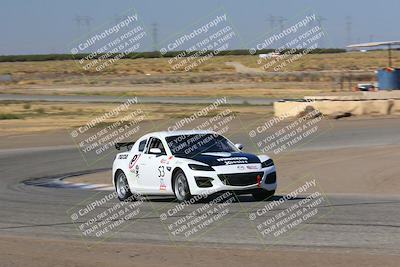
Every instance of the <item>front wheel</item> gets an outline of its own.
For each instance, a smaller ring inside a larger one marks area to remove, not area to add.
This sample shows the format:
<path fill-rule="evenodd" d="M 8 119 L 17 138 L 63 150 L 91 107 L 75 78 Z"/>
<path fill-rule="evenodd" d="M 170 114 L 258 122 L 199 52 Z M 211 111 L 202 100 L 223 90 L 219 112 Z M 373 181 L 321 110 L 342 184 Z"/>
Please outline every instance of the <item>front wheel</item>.
<path fill-rule="evenodd" d="M 115 184 L 117 195 L 119 200 L 123 201 L 126 200 L 132 196 L 126 176 L 122 171 L 121 171 L 116 174 L 116 180 Z"/>
<path fill-rule="evenodd" d="M 253 198 L 257 201 L 261 201 L 266 200 L 273 196 L 275 194 L 275 190 L 271 191 L 263 190 L 262 189 L 256 192 L 252 193 Z"/>
<path fill-rule="evenodd" d="M 174 193 L 176 197 L 179 202 L 182 202 L 186 200 L 189 200 L 191 197 L 190 189 L 185 175 L 182 171 L 178 171 L 175 176 L 174 183 Z"/>

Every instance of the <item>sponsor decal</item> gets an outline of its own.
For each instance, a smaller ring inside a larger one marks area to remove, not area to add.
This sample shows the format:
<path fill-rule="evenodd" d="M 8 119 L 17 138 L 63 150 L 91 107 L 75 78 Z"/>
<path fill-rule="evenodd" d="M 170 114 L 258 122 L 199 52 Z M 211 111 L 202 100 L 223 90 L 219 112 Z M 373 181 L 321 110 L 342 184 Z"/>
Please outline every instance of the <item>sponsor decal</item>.
<path fill-rule="evenodd" d="M 160 188 L 159 186 L 160 190 L 161 191 L 166 190 L 166 185 L 163 177 L 160 177 Z"/>
<path fill-rule="evenodd" d="M 139 165 L 136 165 L 135 168 L 134 173 L 138 179 L 139 177 Z"/>
<path fill-rule="evenodd" d="M 123 155 L 119 155 L 118 159 L 127 159 L 128 155 L 129 154 L 121 154 Z"/>
<path fill-rule="evenodd" d="M 173 156 L 169 156 L 167 159 L 163 158 L 160 160 L 160 163 L 163 164 L 169 164 L 170 162 L 173 158 Z"/>
<path fill-rule="evenodd" d="M 243 166 L 238 166 L 236 167 L 240 170 L 244 170 L 246 168 Z"/>
<path fill-rule="evenodd" d="M 246 168 L 248 169 L 255 170 L 260 168 L 256 165 L 247 165 Z"/>
<path fill-rule="evenodd" d="M 133 167 L 134 167 L 138 160 L 141 155 L 142 154 L 137 154 L 135 155 L 134 155 L 130 162 L 128 166 L 131 171 L 132 171 Z"/>
<path fill-rule="evenodd" d="M 248 162 L 248 158 L 244 157 L 232 157 L 228 158 L 220 158 L 216 161 L 223 162 L 227 165 L 238 164 L 247 164 Z"/>

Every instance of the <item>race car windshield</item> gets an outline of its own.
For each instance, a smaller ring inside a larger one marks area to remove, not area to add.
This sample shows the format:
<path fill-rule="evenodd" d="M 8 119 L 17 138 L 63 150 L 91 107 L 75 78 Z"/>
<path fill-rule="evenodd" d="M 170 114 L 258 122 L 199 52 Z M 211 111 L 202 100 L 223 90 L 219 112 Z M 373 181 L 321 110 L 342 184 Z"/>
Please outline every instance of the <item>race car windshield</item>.
<path fill-rule="evenodd" d="M 191 135 L 184 135 L 172 136 L 165 138 L 171 151 L 173 155 L 179 154 L 183 154 L 190 155 L 209 152 L 237 152 L 237 149 L 232 143 L 222 136 L 218 135 L 210 134 L 195 134 Z"/>

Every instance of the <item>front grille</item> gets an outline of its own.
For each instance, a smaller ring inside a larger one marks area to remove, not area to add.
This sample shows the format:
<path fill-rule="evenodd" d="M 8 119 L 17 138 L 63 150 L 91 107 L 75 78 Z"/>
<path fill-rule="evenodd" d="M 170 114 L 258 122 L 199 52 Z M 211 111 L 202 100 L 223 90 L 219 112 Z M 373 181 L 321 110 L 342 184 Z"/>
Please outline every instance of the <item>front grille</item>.
<path fill-rule="evenodd" d="M 274 184 L 276 181 L 276 172 L 271 172 L 273 173 L 269 173 L 266 177 L 265 182 L 267 184 Z"/>
<path fill-rule="evenodd" d="M 264 173 L 262 172 L 254 172 L 250 173 L 246 173 L 226 174 L 219 174 L 218 176 L 225 185 L 238 186 L 244 186 L 256 184 L 262 179 Z"/>

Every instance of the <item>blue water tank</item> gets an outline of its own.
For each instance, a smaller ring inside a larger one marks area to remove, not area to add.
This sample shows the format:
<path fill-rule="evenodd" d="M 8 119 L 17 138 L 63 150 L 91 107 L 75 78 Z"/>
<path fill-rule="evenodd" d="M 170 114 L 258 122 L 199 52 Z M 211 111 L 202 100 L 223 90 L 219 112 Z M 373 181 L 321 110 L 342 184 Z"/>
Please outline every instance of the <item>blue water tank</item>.
<path fill-rule="evenodd" d="M 386 68 L 378 70 L 378 85 L 380 90 L 400 90 L 400 69 L 390 68 Z"/>

